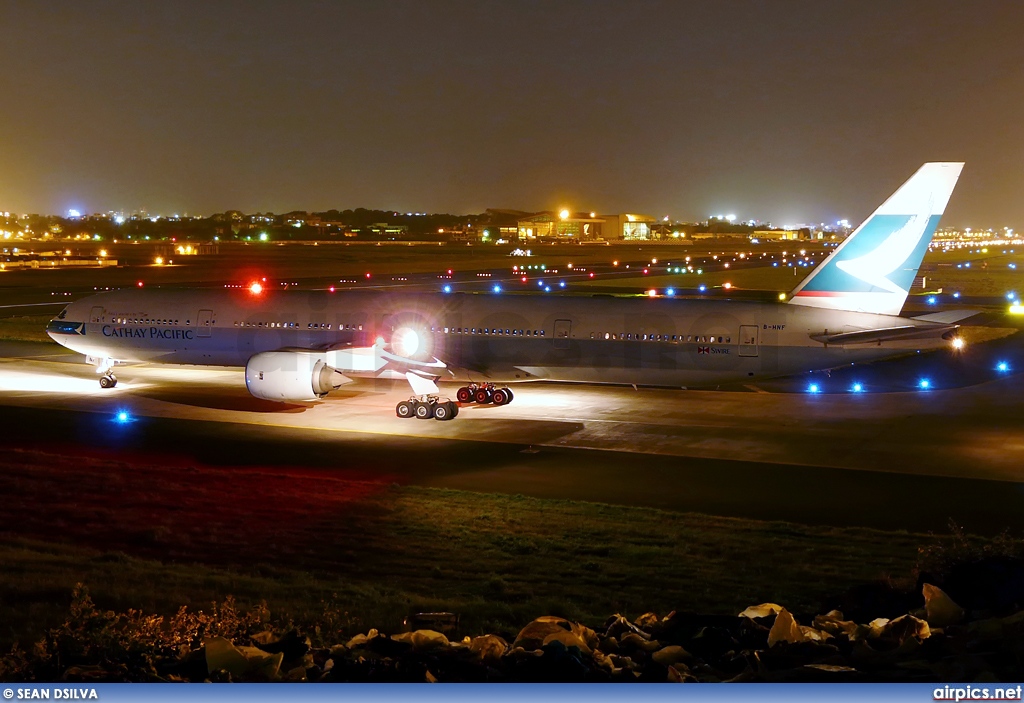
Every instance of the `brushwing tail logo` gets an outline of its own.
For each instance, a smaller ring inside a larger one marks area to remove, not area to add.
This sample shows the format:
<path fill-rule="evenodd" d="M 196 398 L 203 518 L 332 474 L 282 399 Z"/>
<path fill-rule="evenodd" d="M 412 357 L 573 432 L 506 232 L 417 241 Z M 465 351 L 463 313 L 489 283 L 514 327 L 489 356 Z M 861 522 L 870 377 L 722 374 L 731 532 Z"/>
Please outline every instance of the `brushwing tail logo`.
<path fill-rule="evenodd" d="M 932 205 L 931 199 L 926 210 L 911 217 L 905 225 L 895 231 L 873 250 L 857 258 L 836 262 L 837 268 L 872 286 L 893 293 L 899 294 L 907 292 L 904 288 L 890 280 L 889 276 L 903 266 L 914 252 L 921 239 L 925 234 L 929 224 Z"/>

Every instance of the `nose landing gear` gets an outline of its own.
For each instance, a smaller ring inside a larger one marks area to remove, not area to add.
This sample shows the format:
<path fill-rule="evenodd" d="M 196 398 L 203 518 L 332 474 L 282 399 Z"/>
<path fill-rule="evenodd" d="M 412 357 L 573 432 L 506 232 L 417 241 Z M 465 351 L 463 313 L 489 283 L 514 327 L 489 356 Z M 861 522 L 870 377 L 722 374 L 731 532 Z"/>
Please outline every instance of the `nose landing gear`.
<path fill-rule="evenodd" d="M 475 402 L 478 404 L 484 404 L 505 405 L 512 402 L 514 398 L 513 392 L 508 387 L 498 387 L 491 383 L 477 384 L 473 383 L 468 386 L 460 388 L 457 393 L 457 399 L 463 403 Z"/>
<path fill-rule="evenodd" d="M 105 389 L 114 387 L 117 383 L 117 378 L 111 373 L 109 372 L 104 375 L 100 377 L 99 382 L 100 386 Z"/>

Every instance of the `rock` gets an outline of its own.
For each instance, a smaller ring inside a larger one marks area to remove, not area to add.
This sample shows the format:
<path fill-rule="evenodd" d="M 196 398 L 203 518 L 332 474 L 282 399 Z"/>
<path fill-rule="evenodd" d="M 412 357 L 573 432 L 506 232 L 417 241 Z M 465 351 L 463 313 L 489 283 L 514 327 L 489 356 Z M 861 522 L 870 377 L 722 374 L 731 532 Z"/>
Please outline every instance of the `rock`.
<path fill-rule="evenodd" d="M 442 633 L 430 630 L 417 630 L 412 632 L 402 633 L 392 636 L 391 640 L 411 645 L 413 651 L 421 652 L 425 651 L 448 648 L 450 644 L 446 636 Z"/>
<path fill-rule="evenodd" d="M 959 623 L 964 619 L 965 611 L 958 605 L 941 589 L 926 582 L 922 587 L 922 592 L 924 597 L 927 623 L 932 627 L 946 627 Z"/>
<path fill-rule="evenodd" d="M 497 662 L 504 654 L 508 648 L 507 644 L 502 638 L 491 634 L 473 638 L 469 641 L 468 647 L 477 657 L 480 661 L 489 662 Z"/>
<path fill-rule="evenodd" d="M 678 645 L 671 645 L 655 651 L 652 655 L 652 660 L 663 666 L 670 667 L 675 665 L 692 659 L 692 655 L 682 647 Z"/>
<path fill-rule="evenodd" d="M 256 647 L 237 647 L 224 638 L 217 637 L 207 640 L 205 646 L 208 672 L 225 671 L 234 679 L 244 678 L 249 679 L 272 680 L 277 678 L 283 658 L 283 653 L 269 654 Z"/>
<path fill-rule="evenodd" d="M 773 603 L 764 603 L 762 604 L 748 607 L 738 615 L 738 617 L 757 618 L 769 617 L 773 615 L 776 615 L 785 609 L 781 606 Z"/>

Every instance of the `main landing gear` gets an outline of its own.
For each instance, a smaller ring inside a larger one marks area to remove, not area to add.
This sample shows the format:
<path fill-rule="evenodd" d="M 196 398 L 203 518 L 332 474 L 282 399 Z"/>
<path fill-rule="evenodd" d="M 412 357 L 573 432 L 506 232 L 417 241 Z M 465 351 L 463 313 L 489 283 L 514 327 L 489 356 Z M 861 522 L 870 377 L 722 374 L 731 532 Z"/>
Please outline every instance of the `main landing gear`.
<path fill-rule="evenodd" d="M 474 402 L 478 404 L 492 404 L 500 406 L 511 403 L 515 396 L 508 387 L 497 387 L 491 383 L 478 384 L 473 383 L 468 386 L 460 388 L 457 392 L 457 399 L 462 403 Z"/>
<path fill-rule="evenodd" d="M 415 396 L 406 401 L 400 402 L 396 407 L 396 415 L 400 418 L 414 418 L 427 420 L 432 418 L 441 421 L 448 421 L 457 416 L 459 409 L 457 404 L 449 400 L 442 401 L 437 395 L 426 395 L 422 396 Z"/>

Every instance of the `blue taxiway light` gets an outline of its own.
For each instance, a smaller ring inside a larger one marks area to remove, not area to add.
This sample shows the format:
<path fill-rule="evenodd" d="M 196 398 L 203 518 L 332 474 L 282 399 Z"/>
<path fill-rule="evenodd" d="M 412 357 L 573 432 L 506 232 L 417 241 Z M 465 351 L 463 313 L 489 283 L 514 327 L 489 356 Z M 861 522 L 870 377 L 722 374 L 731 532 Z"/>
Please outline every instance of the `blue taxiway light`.
<path fill-rule="evenodd" d="M 698 290 L 701 292 L 705 292 L 706 290 L 706 285 L 702 284 L 698 287 Z"/>
<path fill-rule="evenodd" d="M 546 292 L 550 292 L 551 290 L 550 286 L 545 286 L 544 291 Z"/>
<path fill-rule="evenodd" d="M 674 296 L 675 292 L 673 288 L 667 288 L 665 292 L 666 295 L 672 297 L 670 296 Z"/>
<path fill-rule="evenodd" d="M 863 392 L 864 389 L 862 384 L 860 383 L 854 383 L 851 388 L 851 391 L 855 393 L 859 393 Z"/>
<path fill-rule="evenodd" d="M 813 383 L 808 386 L 807 391 L 808 393 L 815 394 L 820 392 L 820 388 L 818 384 Z"/>
<path fill-rule="evenodd" d="M 444 287 L 443 285 L 443 292 L 446 293 L 451 293 L 452 289 L 453 288 L 449 285 L 445 285 Z"/>
<path fill-rule="evenodd" d="M 923 390 L 928 390 L 931 386 L 930 379 L 920 379 L 918 383 L 918 387 Z"/>
<path fill-rule="evenodd" d="M 115 416 L 115 421 L 120 424 L 124 424 L 130 422 L 132 418 L 127 411 L 118 411 Z"/>
<path fill-rule="evenodd" d="M 567 284 L 563 281 L 562 280 L 559 284 L 560 287 L 564 288 L 566 285 Z"/>
<path fill-rule="evenodd" d="M 938 299 L 934 296 L 929 296 L 927 299 L 927 304 L 931 305 L 935 305 Z"/>
<path fill-rule="evenodd" d="M 1016 300 L 1017 296 L 1016 292 L 1012 291 L 1011 291 L 1006 294 L 1006 298 L 1011 301 Z"/>
<path fill-rule="evenodd" d="M 1000 361 L 996 366 L 996 370 L 1000 372 L 1007 372 L 1010 368 L 1008 363 L 1004 361 Z"/>
<path fill-rule="evenodd" d="M 497 294 L 502 292 L 502 289 L 500 285 L 495 284 L 492 289 L 493 292 Z"/>
<path fill-rule="evenodd" d="M 957 299 L 960 297 L 960 293 L 958 292 L 954 292 L 953 295 L 954 298 Z"/>

